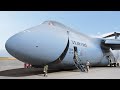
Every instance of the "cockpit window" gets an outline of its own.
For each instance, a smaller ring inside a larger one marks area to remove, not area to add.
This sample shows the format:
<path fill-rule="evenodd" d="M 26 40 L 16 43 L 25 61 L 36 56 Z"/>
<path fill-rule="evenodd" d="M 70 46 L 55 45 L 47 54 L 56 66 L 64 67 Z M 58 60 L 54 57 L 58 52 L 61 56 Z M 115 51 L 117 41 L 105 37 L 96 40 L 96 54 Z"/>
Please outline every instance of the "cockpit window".
<path fill-rule="evenodd" d="M 46 21 L 41 24 L 46 24 L 56 26 L 66 29 L 68 29 L 68 27 L 67 27 L 64 25 L 58 22 L 54 21 Z M 69 28 L 69 29 L 70 29 L 71 28 Z"/>

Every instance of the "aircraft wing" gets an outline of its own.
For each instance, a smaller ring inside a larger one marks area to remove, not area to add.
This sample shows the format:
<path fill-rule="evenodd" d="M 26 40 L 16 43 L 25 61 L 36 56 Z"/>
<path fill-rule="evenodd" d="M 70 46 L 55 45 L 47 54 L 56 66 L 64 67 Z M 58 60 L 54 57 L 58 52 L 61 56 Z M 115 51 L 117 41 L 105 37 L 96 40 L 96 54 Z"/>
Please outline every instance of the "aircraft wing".
<path fill-rule="evenodd" d="M 106 38 L 115 36 L 115 39 L 118 39 L 116 38 L 120 36 L 120 32 L 114 32 L 112 33 L 111 33 L 107 35 L 103 36 L 103 38 Z"/>
<path fill-rule="evenodd" d="M 113 50 L 120 50 L 120 40 L 116 39 L 105 39 L 105 40 L 104 44 L 108 47 L 109 47 Z"/>

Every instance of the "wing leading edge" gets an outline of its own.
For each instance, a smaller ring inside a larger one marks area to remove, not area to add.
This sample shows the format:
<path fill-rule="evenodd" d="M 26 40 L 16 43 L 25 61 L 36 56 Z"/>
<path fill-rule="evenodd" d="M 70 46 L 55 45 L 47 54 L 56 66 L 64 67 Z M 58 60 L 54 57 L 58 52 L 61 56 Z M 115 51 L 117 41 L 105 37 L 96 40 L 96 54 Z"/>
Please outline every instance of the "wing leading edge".
<path fill-rule="evenodd" d="M 103 37 L 104 38 L 113 37 L 114 35 L 116 40 L 120 35 L 120 32 L 116 32 L 112 33 Z"/>

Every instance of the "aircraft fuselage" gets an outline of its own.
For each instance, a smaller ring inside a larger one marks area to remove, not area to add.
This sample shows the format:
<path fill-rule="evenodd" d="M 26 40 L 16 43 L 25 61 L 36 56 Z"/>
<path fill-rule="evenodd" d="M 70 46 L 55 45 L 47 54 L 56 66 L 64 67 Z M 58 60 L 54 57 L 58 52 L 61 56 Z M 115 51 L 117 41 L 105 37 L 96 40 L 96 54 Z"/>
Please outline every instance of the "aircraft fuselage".
<path fill-rule="evenodd" d="M 31 64 L 35 66 L 41 66 L 41 67 L 47 64 L 53 65 L 56 68 L 62 68 L 64 69 L 66 67 L 71 68 L 75 68 L 73 60 L 74 54 L 74 47 L 78 48 L 77 49 L 78 55 L 81 60 L 82 63 L 85 64 L 87 60 L 89 61 L 91 66 L 104 66 L 109 64 L 109 61 L 106 59 L 104 51 L 102 50 L 100 45 L 101 43 L 101 39 L 93 38 L 87 36 L 80 33 L 64 27 L 60 27 L 53 23 L 53 25 L 50 25 L 49 23 L 45 23 L 38 26 L 28 29 L 17 34 L 13 36 L 7 41 L 5 46 L 6 46 L 7 51 L 13 56 L 19 60 L 23 62 Z"/>

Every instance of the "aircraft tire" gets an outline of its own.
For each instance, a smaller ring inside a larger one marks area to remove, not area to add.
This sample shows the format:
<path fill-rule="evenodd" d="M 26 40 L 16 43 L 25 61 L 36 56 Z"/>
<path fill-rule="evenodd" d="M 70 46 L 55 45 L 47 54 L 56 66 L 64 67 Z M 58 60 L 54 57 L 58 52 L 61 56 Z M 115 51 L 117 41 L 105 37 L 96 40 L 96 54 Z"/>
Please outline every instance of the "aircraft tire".
<path fill-rule="evenodd" d="M 117 63 L 114 63 L 114 67 L 117 67 Z"/>
<path fill-rule="evenodd" d="M 117 66 L 119 66 L 119 63 L 117 63 Z"/>
<path fill-rule="evenodd" d="M 110 64 L 110 67 L 112 67 L 112 64 Z"/>

